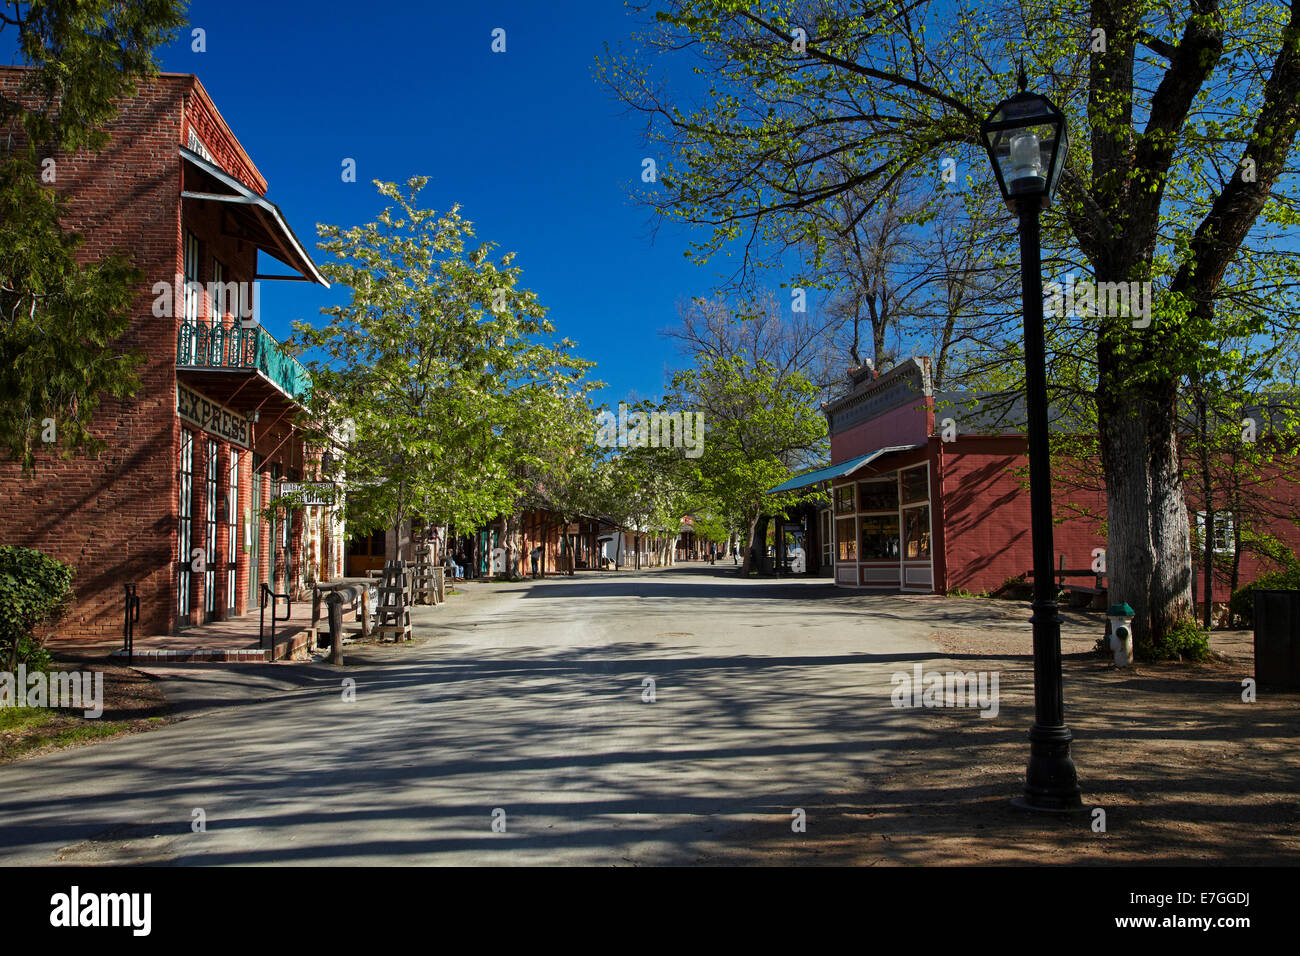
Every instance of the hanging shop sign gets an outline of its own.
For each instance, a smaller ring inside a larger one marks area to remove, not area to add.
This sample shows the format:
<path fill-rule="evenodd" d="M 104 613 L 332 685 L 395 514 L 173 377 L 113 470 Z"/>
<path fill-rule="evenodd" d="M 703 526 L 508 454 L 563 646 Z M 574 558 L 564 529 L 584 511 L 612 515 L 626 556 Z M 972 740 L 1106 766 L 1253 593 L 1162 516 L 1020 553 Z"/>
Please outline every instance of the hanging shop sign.
<path fill-rule="evenodd" d="M 328 506 L 332 504 L 335 491 L 335 485 L 327 482 L 293 482 L 285 481 L 280 483 L 280 496 L 298 495 L 297 503 L 302 506 Z"/>
<path fill-rule="evenodd" d="M 250 449 L 249 438 L 249 423 L 244 416 L 218 403 L 214 402 L 189 388 L 177 383 L 177 411 L 182 420 L 196 426 L 204 431 L 245 449 Z"/>

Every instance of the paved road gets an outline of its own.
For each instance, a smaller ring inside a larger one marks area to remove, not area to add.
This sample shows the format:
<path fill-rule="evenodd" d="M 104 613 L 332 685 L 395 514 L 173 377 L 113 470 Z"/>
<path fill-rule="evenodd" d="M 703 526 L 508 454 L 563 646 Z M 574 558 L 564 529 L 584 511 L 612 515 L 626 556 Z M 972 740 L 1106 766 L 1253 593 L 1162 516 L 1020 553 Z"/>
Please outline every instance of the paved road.
<path fill-rule="evenodd" d="M 690 863 L 727 828 L 764 818 L 785 827 L 802 797 L 852 785 L 888 748 L 909 712 L 890 707 L 890 674 L 938 658 L 927 634 L 964 616 L 959 603 L 848 593 L 820 581 L 743 581 L 723 565 L 575 576 L 524 584 L 471 584 L 446 606 L 418 609 L 415 624 L 429 638 L 417 645 L 366 650 L 341 672 L 321 665 L 173 669 L 166 689 L 193 717 L 158 730 L 0 767 L 0 863 L 172 862 L 190 864 L 517 864 Z M 344 701 L 344 676 L 356 680 L 355 701 Z M 206 832 L 192 832 L 195 809 L 205 814 Z M 504 832 L 493 832 L 493 810 L 504 810 Z M 654 681 L 654 702 L 645 702 L 647 678 Z"/>

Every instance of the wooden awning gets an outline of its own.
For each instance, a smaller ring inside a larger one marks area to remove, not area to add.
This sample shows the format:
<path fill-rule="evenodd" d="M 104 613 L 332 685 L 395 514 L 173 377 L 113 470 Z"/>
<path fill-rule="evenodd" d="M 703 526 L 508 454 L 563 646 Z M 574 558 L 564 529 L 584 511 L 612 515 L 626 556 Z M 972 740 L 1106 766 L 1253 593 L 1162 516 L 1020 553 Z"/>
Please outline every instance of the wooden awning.
<path fill-rule="evenodd" d="M 239 238 L 250 242 L 297 272 L 302 279 L 330 287 L 328 283 L 285 220 L 279 208 L 231 175 L 197 153 L 181 146 L 179 152 L 184 165 L 182 198 L 228 203 L 228 214 L 224 219 L 223 229 Z M 269 276 L 259 278 L 279 278 Z"/>

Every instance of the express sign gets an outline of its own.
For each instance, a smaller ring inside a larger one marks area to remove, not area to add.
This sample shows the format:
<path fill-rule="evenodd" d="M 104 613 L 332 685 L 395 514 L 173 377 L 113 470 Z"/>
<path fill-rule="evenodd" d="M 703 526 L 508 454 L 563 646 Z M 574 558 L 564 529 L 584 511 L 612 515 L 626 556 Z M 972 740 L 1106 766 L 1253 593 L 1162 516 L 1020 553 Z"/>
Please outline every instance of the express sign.
<path fill-rule="evenodd" d="M 177 410 L 181 419 L 245 449 L 249 449 L 249 423 L 243 416 L 178 383 L 177 388 Z"/>

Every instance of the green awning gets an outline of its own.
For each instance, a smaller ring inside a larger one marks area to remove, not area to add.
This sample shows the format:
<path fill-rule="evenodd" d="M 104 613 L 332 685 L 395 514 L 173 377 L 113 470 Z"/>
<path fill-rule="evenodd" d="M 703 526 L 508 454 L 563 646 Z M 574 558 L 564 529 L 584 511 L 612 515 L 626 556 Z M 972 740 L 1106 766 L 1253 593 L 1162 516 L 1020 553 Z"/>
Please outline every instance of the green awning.
<path fill-rule="evenodd" d="M 868 454 L 820 469 L 804 473 L 791 478 L 766 493 L 773 494 L 796 490 L 836 478 L 848 475 L 877 458 L 890 453 L 915 450 L 925 446 L 921 444 L 900 446 L 891 446 L 875 450 Z"/>

